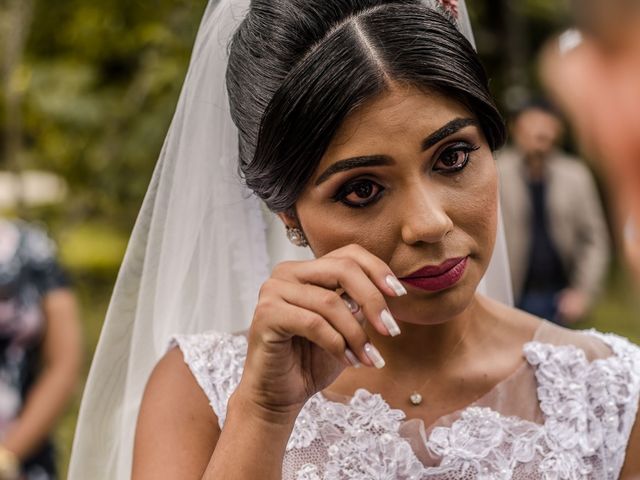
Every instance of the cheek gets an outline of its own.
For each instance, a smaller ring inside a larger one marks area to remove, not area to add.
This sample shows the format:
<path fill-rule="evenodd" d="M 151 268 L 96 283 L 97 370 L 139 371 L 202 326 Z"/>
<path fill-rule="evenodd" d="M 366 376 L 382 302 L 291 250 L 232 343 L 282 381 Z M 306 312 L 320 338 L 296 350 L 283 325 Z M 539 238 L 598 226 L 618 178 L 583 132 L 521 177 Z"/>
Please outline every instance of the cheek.
<path fill-rule="evenodd" d="M 378 257 L 386 261 L 390 258 L 396 246 L 397 240 L 395 233 L 396 229 L 392 217 L 382 214 L 374 218 L 364 215 L 358 210 L 352 210 L 338 206 L 334 208 L 316 208 L 306 207 L 303 202 L 298 207 L 298 213 L 303 222 L 303 227 L 315 256 L 320 257 L 342 247 L 352 244 L 356 244 L 361 246 Z M 340 215 L 336 214 L 335 208 L 339 209 Z"/>
<path fill-rule="evenodd" d="M 465 185 L 459 194 L 461 198 L 456 203 L 456 211 L 451 214 L 454 224 L 475 243 L 477 256 L 481 259 L 481 263 L 488 263 L 492 253 L 495 242 L 498 218 L 498 178 L 494 159 L 491 157 L 483 159 L 480 166 L 473 171 L 473 179 Z"/>

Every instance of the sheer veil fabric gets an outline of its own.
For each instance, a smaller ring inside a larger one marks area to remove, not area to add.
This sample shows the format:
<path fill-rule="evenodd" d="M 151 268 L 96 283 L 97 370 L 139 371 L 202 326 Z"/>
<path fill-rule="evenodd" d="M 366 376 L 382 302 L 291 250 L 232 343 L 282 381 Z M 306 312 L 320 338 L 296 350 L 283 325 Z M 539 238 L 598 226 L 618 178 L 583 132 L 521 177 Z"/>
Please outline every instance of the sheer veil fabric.
<path fill-rule="evenodd" d="M 132 235 L 116 284 L 84 393 L 73 448 L 69 474 L 71 480 L 125 479 L 130 477 L 135 424 L 142 395 L 150 372 L 165 352 L 170 338 L 177 333 L 196 333 L 212 330 L 227 332 L 244 330 L 249 325 L 261 283 L 266 279 L 272 266 L 283 259 L 312 259 L 311 251 L 291 246 L 287 241 L 283 226 L 242 183 L 237 172 L 237 131 L 230 116 L 225 84 L 228 45 L 232 34 L 248 11 L 249 0 L 211 0 L 206 8 L 196 40 L 189 68 L 174 116 Z M 501 221 L 492 264 L 480 286 L 481 292 L 505 303 L 512 303 L 505 244 Z M 460 29 L 473 42 L 464 1 L 458 4 Z"/>

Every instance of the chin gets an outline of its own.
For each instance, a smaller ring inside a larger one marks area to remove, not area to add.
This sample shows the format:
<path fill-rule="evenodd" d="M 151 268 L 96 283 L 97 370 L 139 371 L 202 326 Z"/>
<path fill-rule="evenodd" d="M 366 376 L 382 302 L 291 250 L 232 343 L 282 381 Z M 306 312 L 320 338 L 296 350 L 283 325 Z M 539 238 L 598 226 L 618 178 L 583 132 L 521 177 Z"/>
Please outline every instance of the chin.
<path fill-rule="evenodd" d="M 435 325 L 445 323 L 464 312 L 475 300 L 475 293 L 481 277 L 474 278 L 478 275 L 471 275 L 468 271 L 464 278 L 454 286 L 437 292 L 421 292 L 415 288 L 409 289 L 409 294 L 404 297 L 388 299 L 388 303 L 392 313 L 399 321 L 419 325 Z"/>

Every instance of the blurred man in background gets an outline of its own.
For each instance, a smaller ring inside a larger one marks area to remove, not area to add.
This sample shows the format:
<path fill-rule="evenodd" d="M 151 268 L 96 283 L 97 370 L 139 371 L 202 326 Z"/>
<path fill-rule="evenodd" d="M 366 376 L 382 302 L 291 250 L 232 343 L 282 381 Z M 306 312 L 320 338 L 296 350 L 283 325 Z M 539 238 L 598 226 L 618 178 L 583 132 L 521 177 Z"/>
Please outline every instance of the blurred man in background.
<path fill-rule="evenodd" d="M 609 260 L 609 244 L 606 224 L 596 188 L 589 171 L 579 160 L 572 158 L 560 151 L 558 145 L 563 133 L 563 121 L 550 104 L 541 100 L 526 105 L 518 112 L 511 125 L 513 145 L 498 154 L 498 163 L 501 179 L 501 198 L 515 299 L 518 307 L 533 314 L 561 324 L 571 324 L 583 318 L 599 293 Z"/>

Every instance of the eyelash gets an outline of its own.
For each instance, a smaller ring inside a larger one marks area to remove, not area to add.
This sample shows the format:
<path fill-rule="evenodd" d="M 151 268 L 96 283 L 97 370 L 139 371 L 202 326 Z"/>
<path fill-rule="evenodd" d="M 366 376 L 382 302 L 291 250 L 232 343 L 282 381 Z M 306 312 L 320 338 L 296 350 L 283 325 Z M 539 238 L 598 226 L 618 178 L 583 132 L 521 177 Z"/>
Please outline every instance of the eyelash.
<path fill-rule="evenodd" d="M 464 159 L 462 163 L 454 167 L 442 168 L 433 168 L 434 171 L 445 174 L 454 174 L 464 169 L 467 165 L 470 159 L 471 152 L 477 151 L 481 147 L 465 142 L 459 142 L 449 146 L 441 152 L 437 161 L 436 164 L 444 154 L 462 152 L 464 155 Z"/>
<path fill-rule="evenodd" d="M 375 203 L 383 194 L 386 189 L 373 180 L 363 178 L 359 178 L 343 184 L 332 198 L 333 202 L 341 202 L 346 206 L 350 208 L 363 208 Z M 479 149 L 481 147 L 465 142 L 459 142 L 449 146 L 441 152 L 436 163 L 436 165 L 444 154 L 460 152 L 464 152 L 464 158 L 462 163 L 453 167 L 437 168 L 434 165 L 433 171 L 446 175 L 454 175 L 464 169 L 468 164 L 470 160 L 470 153 Z M 358 186 L 371 185 L 378 189 L 377 193 L 372 197 L 361 203 L 357 203 L 351 202 L 346 199 L 350 194 L 355 192 Z"/>
<path fill-rule="evenodd" d="M 383 193 L 385 189 L 376 182 L 372 180 L 364 178 L 360 178 L 349 182 L 340 187 L 337 193 L 333 196 L 332 200 L 335 202 L 341 202 L 346 206 L 352 208 L 363 208 L 375 202 Z M 346 199 L 350 194 L 355 192 L 358 186 L 371 185 L 376 186 L 373 188 L 378 188 L 378 192 L 371 198 L 362 203 L 357 203 L 351 202 Z"/>

